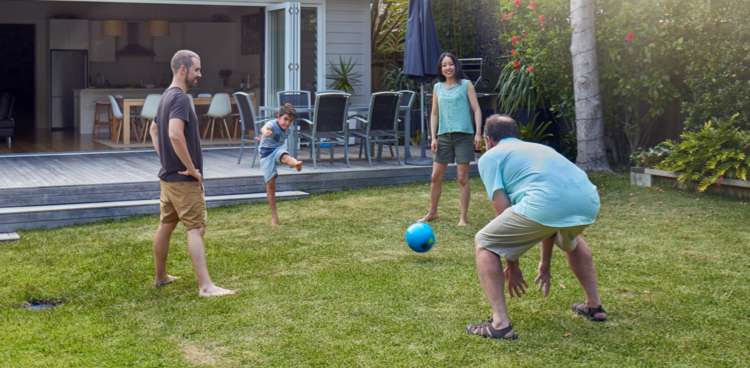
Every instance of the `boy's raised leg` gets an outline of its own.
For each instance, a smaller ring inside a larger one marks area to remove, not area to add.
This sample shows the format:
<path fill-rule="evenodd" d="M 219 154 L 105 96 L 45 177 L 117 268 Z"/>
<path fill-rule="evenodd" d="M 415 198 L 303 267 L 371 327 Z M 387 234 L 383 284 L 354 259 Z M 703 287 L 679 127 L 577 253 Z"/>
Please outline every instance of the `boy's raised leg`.
<path fill-rule="evenodd" d="M 272 226 L 279 226 L 278 215 L 276 209 L 276 197 L 275 193 L 276 187 L 276 177 L 274 177 L 266 183 L 267 189 L 267 199 L 271 210 L 272 218 Z"/>
<path fill-rule="evenodd" d="M 297 171 L 301 171 L 301 169 L 303 162 L 296 159 L 287 154 L 283 154 L 280 159 L 280 162 L 289 166 L 292 167 L 296 168 Z"/>

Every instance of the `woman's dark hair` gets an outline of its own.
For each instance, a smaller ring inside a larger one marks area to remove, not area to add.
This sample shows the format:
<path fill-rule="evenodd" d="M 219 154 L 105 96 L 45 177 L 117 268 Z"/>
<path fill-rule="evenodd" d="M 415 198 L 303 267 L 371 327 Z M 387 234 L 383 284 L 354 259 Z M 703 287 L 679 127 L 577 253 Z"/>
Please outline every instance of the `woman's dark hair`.
<path fill-rule="evenodd" d="M 453 53 L 445 52 L 439 57 L 437 67 L 437 72 L 438 78 L 440 82 L 446 82 L 446 77 L 442 73 L 442 63 L 444 58 L 447 57 L 451 58 L 455 66 L 455 71 L 454 75 L 456 79 L 460 81 L 463 77 L 462 65 L 461 64 Z"/>
<path fill-rule="evenodd" d="M 518 126 L 515 120 L 507 115 L 502 115 L 496 114 L 489 117 L 486 121 L 484 135 L 492 139 L 493 142 L 498 143 L 505 138 L 511 137 L 518 138 L 519 136 Z"/>

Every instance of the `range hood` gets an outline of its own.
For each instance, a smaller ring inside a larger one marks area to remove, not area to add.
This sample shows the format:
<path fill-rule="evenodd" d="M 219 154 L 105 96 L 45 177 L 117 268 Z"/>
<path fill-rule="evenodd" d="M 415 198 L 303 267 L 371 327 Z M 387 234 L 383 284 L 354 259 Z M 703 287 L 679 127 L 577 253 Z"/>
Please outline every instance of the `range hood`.
<path fill-rule="evenodd" d="M 138 44 L 139 40 L 139 36 L 138 23 L 134 22 L 127 22 L 127 45 L 116 53 L 117 56 L 125 56 L 144 57 L 155 56 L 154 52 Z"/>

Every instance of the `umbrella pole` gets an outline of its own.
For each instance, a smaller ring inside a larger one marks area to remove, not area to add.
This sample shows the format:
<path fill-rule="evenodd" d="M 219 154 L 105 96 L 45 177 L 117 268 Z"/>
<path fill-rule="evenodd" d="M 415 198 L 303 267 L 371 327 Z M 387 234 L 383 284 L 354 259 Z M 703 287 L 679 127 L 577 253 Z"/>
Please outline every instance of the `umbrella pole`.
<path fill-rule="evenodd" d="M 420 119 L 421 125 L 421 157 L 426 158 L 426 137 L 424 123 L 425 119 L 424 94 L 424 83 L 420 83 L 420 94 L 421 102 L 420 106 L 421 110 L 421 121 Z"/>
<path fill-rule="evenodd" d="M 421 83 L 420 86 L 420 111 L 421 123 L 420 121 L 421 133 L 421 157 L 411 157 L 405 160 L 405 164 L 413 165 L 432 166 L 433 162 L 431 158 L 426 158 L 426 140 L 427 136 L 425 132 L 425 123 L 424 92 L 424 83 Z"/>

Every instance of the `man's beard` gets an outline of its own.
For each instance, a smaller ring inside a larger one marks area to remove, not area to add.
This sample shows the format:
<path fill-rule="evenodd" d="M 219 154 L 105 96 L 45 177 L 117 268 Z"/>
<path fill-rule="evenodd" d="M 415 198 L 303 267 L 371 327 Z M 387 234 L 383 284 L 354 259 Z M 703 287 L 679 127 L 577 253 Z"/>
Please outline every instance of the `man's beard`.
<path fill-rule="evenodd" d="M 189 79 L 187 75 L 186 75 L 185 79 L 185 83 L 188 88 L 195 87 L 197 87 L 197 81 L 198 77 L 195 77 L 192 81 L 192 83 Z"/>

